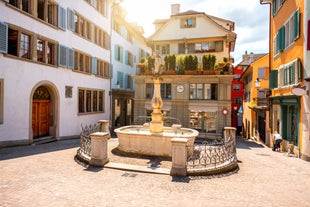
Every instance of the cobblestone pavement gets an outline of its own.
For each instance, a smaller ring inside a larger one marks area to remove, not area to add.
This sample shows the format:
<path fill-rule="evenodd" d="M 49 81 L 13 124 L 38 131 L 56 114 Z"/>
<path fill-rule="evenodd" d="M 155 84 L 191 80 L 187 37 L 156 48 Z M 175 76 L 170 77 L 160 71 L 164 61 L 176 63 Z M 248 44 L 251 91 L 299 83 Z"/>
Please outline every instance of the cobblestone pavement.
<path fill-rule="evenodd" d="M 292 206 L 305 207 L 310 206 L 310 163 L 294 157 L 290 157 L 283 153 L 278 153 L 260 144 L 250 141 L 238 140 L 237 147 L 237 154 L 239 162 L 239 171 L 222 176 L 178 178 L 166 175 L 143 173 L 104 168 L 85 167 L 77 163 L 74 159 L 80 140 L 65 140 L 45 144 L 29 146 L 4 148 L 0 149 L 0 206 L 29 207 L 96 206 L 130 206 L 153 206 L 158 207 L 165 206 L 176 206 L 180 207 L 191 206 L 206 206 L 259 207 L 277 207 Z"/>

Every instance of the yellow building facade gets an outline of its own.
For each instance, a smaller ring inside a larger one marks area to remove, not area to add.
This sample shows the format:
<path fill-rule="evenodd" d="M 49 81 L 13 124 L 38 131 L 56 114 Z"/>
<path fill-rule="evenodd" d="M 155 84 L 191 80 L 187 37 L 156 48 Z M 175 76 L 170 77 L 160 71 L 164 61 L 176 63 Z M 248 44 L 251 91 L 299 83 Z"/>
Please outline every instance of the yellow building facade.
<path fill-rule="evenodd" d="M 266 124 L 269 120 L 268 105 L 269 87 L 269 54 L 255 54 L 256 57 L 244 71 L 240 79 L 244 84 L 244 90 L 243 113 L 243 136 L 249 139 L 251 138 L 269 145 L 268 129 Z"/>
<path fill-rule="evenodd" d="M 309 140 L 309 125 L 304 122 L 307 122 L 306 114 L 308 110 L 305 102 L 309 102 L 309 98 L 304 87 L 305 83 L 304 52 L 304 48 L 306 44 L 304 40 L 305 36 L 304 29 L 305 25 L 304 0 L 261 0 L 261 4 L 270 4 L 270 70 L 269 87 L 271 90 L 271 96 L 269 97 L 270 107 L 270 115 L 269 124 L 270 130 L 269 137 L 272 137 L 273 133 L 277 131 L 282 135 L 283 139 L 282 146 L 282 150 L 296 155 L 305 159 L 308 159 L 310 155 Z"/>

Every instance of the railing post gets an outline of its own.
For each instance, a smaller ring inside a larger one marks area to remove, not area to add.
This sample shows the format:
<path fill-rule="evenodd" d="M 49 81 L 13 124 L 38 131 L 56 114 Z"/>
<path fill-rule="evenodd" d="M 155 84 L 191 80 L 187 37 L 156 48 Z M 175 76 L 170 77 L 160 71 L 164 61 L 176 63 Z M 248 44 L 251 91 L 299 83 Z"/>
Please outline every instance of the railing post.
<path fill-rule="evenodd" d="M 99 131 L 102 132 L 108 132 L 110 135 L 109 124 L 109 120 L 100 120 L 98 121 L 99 127 Z"/>
<path fill-rule="evenodd" d="M 186 138 L 173 138 L 171 139 L 172 147 L 172 167 L 170 173 L 171 176 L 187 176 L 187 147 L 188 139 Z"/>
<path fill-rule="evenodd" d="M 103 166 L 109 161 L 108 158 L 108 140 L 110 137 L 109 132 L 96 132 L 91 134 L 90 133 L 91 143 L 91 159 L 89 163 L 90 165 L 97 166 Z"/>

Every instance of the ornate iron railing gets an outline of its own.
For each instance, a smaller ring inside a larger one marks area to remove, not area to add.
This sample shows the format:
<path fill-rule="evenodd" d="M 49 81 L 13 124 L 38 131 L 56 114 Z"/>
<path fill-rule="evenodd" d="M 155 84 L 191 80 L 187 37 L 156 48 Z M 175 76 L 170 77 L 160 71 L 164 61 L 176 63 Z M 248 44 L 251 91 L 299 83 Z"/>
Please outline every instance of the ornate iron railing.
<path fill-rule="evenodd" d="M 90 134 L 99 131 L 99 125 L 95 124 L 93 125 L 85 126 L 81 125 L 82 130 L 80 134 L 80 147 L 78 150 L 79 155 L 85 159 L 90 159 L 91 153 L 91 143 Z"/>
<path fill-rule="evenodd" d="M 187 168 L 190 169 L 214 168 L 220 168 L 226 165 L 228 165 L 232 162 L 237 159 L 236 156 L 236 147 L 234 138 L 232 136 L 228 138 L 228 142 L 223 139 L 219 141 L 217 140 L 212 140 L 206 141 L 200 144 L 196 144 L 192 146 L 188 146 L 188 153 Z"/>

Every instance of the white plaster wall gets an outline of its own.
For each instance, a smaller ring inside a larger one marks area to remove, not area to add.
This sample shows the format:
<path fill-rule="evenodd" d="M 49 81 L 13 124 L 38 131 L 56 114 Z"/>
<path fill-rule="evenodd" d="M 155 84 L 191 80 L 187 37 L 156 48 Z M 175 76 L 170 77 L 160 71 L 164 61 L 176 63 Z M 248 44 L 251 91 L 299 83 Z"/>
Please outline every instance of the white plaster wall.
<path fill-rule="evenodd" d="M 1 54 L 0 59 L 1 65 L 0 78 L 4 78 L 4 121 L 3 125 L 0 125 L 0 141 L 28 139 L 29 129 L 31 118 L 30 110 L 31 92 L 38 83 L 43 81 L 47 81 L 55 85 L 59 96 L 59 110 L 59 121 L 58 125 L 59 129 L 59 137 L 66 136 L 79 135 L 82 123 L 84 125 L 95 124 L 100 119 L 109 119 L 109 107 L 110 103 L 109 96 L 109 79 L 96 78 L 94 75 L 86 75 L 74 72 L 72 70 L 60 68 L 48 67 L 42 65 L 4 57 Z M 82 87 L 92 89 L 105 89 L 105 113 L 101 113 L 92 115 L 78 115 L 78 87 Z M 72 93 L 73 91 L 72 98 L 65 98 L 65 85 L 73 86 Z"/>
<path fill-rule="evenodd" d="M 196 21 L 196 27 L 190 28 L 180 28 L 180 19 L 176 18 L 172 18 L 171 20 L 167 22 L 167 24 L 162 27 L 160 32 L 159 32 L 151 39 L 158 40 L 170 40 L 183 39 L 185 36 L 187 39 L 196 38 L 201 38 L 203 33 L 203 38 L 210 37 L 222 37 L 228 34 L 227 33 L 226 31 L 211 20 L 209 18 L 197 16 Z"/>
<path fill-rule="evenodd" d="M 17 58 L 11 58 L 0 54 L 0 78 L 4 80 L 4 122 L 0 126 L 0 141 L 28 140 L 31 129 L 31 113 L 30 115 L 31 92 L 38 83 L 47 81 L 56 87 L 59 98 L 58 112 L 59 112 L 57 123 L 59 137 L 77 135 L 81 132 L 81 124 L 85 125 L 94 124 L 100 119 L 109 119 L 110 111 L 110 98 L 109 94 L 110 86 L 110 79 L 97 78 L 93 75 L 88 75 L 74 72 L 70 69 L 59 67 L 53 67 L 21 60 Z M 45 37 L 56 41 L 65 46 L 79 50 L 109 62 L 110 58 L 110 51 L 102 48 L 74 34 L 69 30 L 65 31 L 51 27 L 17 11 L 5 5 L 4 1 L 0 1 L 0 21 L 15 25 Z M 92 89 L 97 89 L 105 90 L 105 113 L 94 114 L 90 115 L 78 115 L 78 87 L 82 87 Z M 70 1 L 58 1 L 60 6 L 77 11 L 85 17 L 95 23 L 109 33 L 109 20 L 102 16 L 84 1 L 68 0 Z M 65 98 L 65 86 L 72 86 L 72 98 Z"/>

